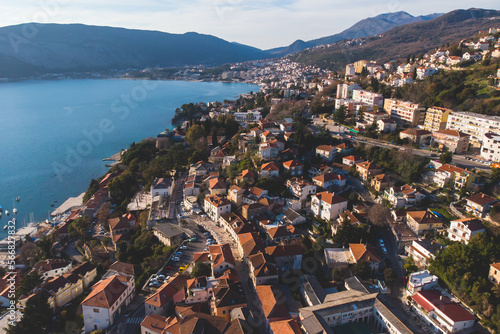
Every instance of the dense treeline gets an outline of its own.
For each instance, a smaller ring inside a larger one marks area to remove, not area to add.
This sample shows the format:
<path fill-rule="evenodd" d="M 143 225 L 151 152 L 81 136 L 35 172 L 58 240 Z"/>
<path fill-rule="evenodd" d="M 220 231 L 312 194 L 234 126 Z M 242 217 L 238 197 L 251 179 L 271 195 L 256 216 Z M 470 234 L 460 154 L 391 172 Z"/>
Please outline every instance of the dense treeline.
<path fill-rule="evenodd" d="M 458 242 L 454 242 L 437 255 L 434 261 L 432 261 L 429 268 L 431 272 L 439 277 L 451 290 L 458 297 L 466 304 L 471 307 L 479 314 L 485 317 L 484 324 L 495 330 L 500 329 L 500 285 L 494 285 L 487 280 L 489 271 L 489 264 L 500 261 L 500 247 L 498 247 L 500 240 L 485 233 L 474 236 L 467 245 Z"/>
<path fill-rule="evenodd" d="M 425 166 L 428 162 L 428 159 L 411 153 L 411 149 L 409 149 L 402 151 L 395 149 L 390 150 L 385 148 L 370 146 L 366 147 L 363 145 L 358 148 L 360 155 L 365 157 L 367 161 L 372 161 L 384 169 L 389 170 L 400 176 L 402 182 L 410 184 L 417 181 L 418 181 L 422 174 Z"/>
<path fill-rule="evenodd" d="M 400 98 L 422 104 L 427 107 L 435 106 L 453 109 L 459 111 L 470 111 L 485 114 L 500 115 L 500 91 L 488 86 L 492 84 L 489 79 L 489 76 L 495 74 L 499 64 L 493 64 L 486 66 L 481 66 L 474 70 L 448 71 L 443 71 L 426 79 L 426 80 L 402 87 L 394 91 L 393 97 Z"/>

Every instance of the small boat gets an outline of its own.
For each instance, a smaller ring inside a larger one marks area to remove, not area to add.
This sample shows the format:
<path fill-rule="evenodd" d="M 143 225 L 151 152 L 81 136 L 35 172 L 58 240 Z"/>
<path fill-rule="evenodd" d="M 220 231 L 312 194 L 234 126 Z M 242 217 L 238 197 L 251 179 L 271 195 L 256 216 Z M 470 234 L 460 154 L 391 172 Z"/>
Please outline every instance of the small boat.
<path fill-rule="evenodd" d="M 50 206 L 54 207 L 54 204 L 50 204 Z"/>
<path fill-rule="evenodd" d="M 13 208 L 13 213 L 16 214 L 17 214 L 18 211 L 17 208 Z"/>
<path fill-rule="evenodd" d="M 15 208 L 15 203 L 13 199 L 13 210 L 12 210 L 14 214 L 17 214 L 17 208 Z"/>
<path fill-rule="evenodd" d="M 9 227 L 6 225 L 2 228 L 5 230 Z"/>
<path fill-rule="evenodd" d="M 17 196 L 16 199 L 16 201 L 20 201 L 20 196 Z"/>
<path fill-rule="evenodd" d="M 8 215 L 9 215 L 9 211 L 7 210 L 5 210 L 5 214 Z"/>

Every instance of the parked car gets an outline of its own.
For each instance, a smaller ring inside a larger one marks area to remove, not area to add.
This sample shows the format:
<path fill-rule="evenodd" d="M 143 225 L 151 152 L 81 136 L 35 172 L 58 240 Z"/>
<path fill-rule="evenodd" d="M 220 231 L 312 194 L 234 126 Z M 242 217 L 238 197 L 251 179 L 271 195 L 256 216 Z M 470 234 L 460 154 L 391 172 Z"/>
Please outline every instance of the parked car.
<path fill-rule="evenodd" d="M 185 245 L 183 245 L 179 247 L 179 249 L 184 250 L 186 250 L 188 247 Z"/>
<path fill-rule="evenodd" d="M 165 267 L 165 269 L 170 270 L 174 269 L 173 268 L 173 266 L 169 265 Z"/>
<path fill-rule="evenodd" d="M 172 261 L 177 262 L 181 261 L 180 260 L 180 258 L 176 256 L 174 256 L 173 258 L 172 256 Z"/>
<path fill-rule="evenodd" d="M 193 242 L 197 240 L 197 238 L 195 237 L 192 238 L 191 239 L 190 237 L 189 242 Z"/>
<path fill-rule="evenodd" d="M 203 235 L 208 236 L 210 235 L 210 232 L 207 231 L 203 233 Z"/>
<path fill-rule="evenodd" d="M 174 253 L 175 256 L 180 257 L 184 254 L 182 253 L 184 252 L 178 251 Z"/>
<path fill-rule="evenodd" d="M 159 283 L 157 281 L 153 281 L 148 284 L 150 286 L 159 286 Z"/>
<path fill-rule="evenodd" d="M 379 242 L 380 247 L 385 247 L 385 246 L 384 242 L 382 238 L 379 238 L 378 242 Z"/>
<path fill-rule="evenodd" d="M 205 214 L 202 214 L 201 217 L 205 218 L 209 217 Z"/>
<path fill-rule="evenodd" d="M 438 155 L 433 153 L 434 154 L 429 155 L 432 157 L 438 157 Z"/>
<path fill-rule="evenodd" d="M 384 255 L 388 254 L 387 253 L 387 249 L 383 246 L 381 246 L 381 250 Z"/>

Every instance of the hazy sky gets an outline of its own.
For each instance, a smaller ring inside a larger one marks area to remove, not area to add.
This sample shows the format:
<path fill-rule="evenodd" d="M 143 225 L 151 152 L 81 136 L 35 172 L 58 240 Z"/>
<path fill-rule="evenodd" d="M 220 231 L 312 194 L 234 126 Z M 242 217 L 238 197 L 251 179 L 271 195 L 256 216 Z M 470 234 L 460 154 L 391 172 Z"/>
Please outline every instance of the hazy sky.
<path fill-rule="evenodd" d="M 337 33 L 349 27 L 361 19 L 388 12 L 405 11 L 413 15 L 418 15 L 449 11 L 460 8 L 466 9 L 472 7 L 494 9 L 500 9 L 500 2 L 491 0 L 475 1 L 456 0 L 452 2 L 433 1 L 387 0 L 383 1 L 355 0 L 346 1 L 330 0 L 188 0 L 181 1 L 169 0 L 20 0 L 18 1 L 3 1 L 0 5 L 0 25 L 4 26 L 28 22 L 77 23 L 163 31 L 173 33 L 182 33 L 190 31 L 214 35 L 229 41 L 234 41 L 264 49 L 289 45 L 297 39 L 309 40 Z"/>

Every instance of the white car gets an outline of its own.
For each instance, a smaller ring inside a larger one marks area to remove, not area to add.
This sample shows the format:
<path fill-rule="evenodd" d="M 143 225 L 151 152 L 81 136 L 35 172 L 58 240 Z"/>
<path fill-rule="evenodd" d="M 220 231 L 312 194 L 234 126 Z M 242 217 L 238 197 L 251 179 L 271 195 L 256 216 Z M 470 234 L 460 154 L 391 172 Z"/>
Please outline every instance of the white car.
<path fill-rule="evenodd" d="M 183 245 L 179 247 L 179 249 L 184 250 L 186 250 L 188 247 L 185 245 Z"/>

